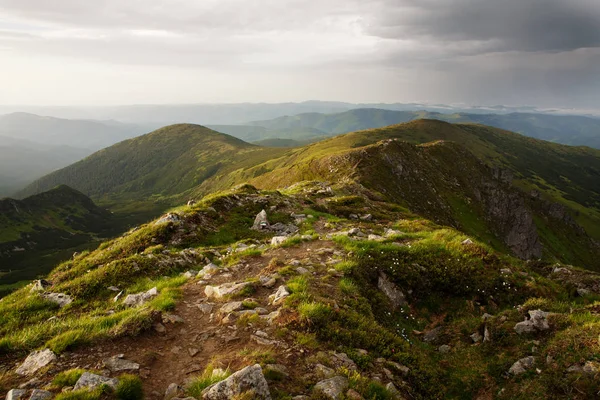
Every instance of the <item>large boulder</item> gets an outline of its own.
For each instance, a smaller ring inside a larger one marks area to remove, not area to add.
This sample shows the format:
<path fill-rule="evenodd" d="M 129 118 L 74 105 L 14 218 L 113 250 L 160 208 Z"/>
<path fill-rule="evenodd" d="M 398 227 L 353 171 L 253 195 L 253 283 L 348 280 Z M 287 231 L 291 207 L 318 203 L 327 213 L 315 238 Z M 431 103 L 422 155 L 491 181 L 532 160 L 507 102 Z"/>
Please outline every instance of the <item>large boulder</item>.
<path fill-rule="evenodd" d="M 20 375 L 29 376 L 35 374 L 37 371 L 55 361 L 58 357 L 49 349 L 39 351 L 35 351 L 29 354 L 29 355 L 21 365 L 17 368 L 16 373 Z"/>
<path fill-rule="evenodd" d="M 138 306 L 143 304 L 154 297 L 158 295 L 158 291 L 156 287 L 154 287 L 147 291 L 135 294 L 131 294 L 126 297 L 123 303 L 129 306 Z"/>
<path fill-rule="evenodd" d="M 396 308 L 407 305 L 407 302 L 404 293 L 391 281 L 385 273 L 381 272 L 379 276 L 378 284 L 378 288 L 387 296 L 391 303 L 394 308 Z"/>
<path fill-rule="evenodd" d="M 202 398 L 206 400 L 226 400 L 231 399 L 238 395 L 251 391 L 253 394 L 253 399 L 271 400 L 271 397 L 267 381 L 264 377 L 260 364 L 247 367 L 233 374 L 226 379 L 215 384 L 206 389 Z"/>
<path fill-rule="evenodd" d="M 86 372 L 84 372 L 74 386 L 74 390 L 85 389 L 94 389 L 102 385 L 106 385 L 112 388 L 112 389 L 116 389 L 119 380 L 115 378 L 111 378 Z"/>
<path fill-rule="evenodd" d="M 348 388 L 349 384 L 348 379 L 344 377 L 340 376 L 335 377 L 318 382 L 313 389 L 316 394 L 323 396 L 328 399 L 337 400 L 342 399 L 344 394 Z"/>

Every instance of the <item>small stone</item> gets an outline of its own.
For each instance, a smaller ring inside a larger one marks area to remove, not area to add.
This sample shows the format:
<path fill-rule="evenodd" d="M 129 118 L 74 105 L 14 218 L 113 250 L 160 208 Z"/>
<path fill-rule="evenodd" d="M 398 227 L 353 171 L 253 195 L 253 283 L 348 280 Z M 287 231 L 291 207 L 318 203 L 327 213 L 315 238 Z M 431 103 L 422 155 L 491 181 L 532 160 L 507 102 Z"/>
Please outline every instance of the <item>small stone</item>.
<path fill-rule="evenodd" d="M 49 301 L 53 302 L 59 305 L 60 308 L 64 307 L 73 302 L 73 301 L 72 297 L 63 293 L 44 293 L 40 295 L 45 299 Z"/>
<path fill-rule="evenodd" d="M 353 389 L 349 389 L 346 393 L 346 398 L 349 400 L 364 400 L 363 396 L 362 396 L 357 392 Z"/>
<path fill-rule="evenodd" d="M 278 246 L 284 243 L 288 238 L 287 236 L 274 236 L 271 240 L 271 245 L 276 246 Z"/>
<path fill-rule="evenodd" d="M 278 289 L 275 294 L 269 296 L 269 300 L 271 304 L 276 305 L 277 305 L 283 302 L 290 294 L 286 286 L 282 285 L 278 288 Z"/>
<path fill-rule="evenodd" d="M 468 238 L 466 239 L 460 243 L 463 245 L 470 245 L 474 243 L 470 238 Z"/>
<path fill-rule="evenodd" d="M 129 360 L 124 359 L 118 356 L 114 356 L 103 360 L 104 366 L 113 372 L 128 371 L 137 371 L 141 368 L 139 364 Z"/>
<path fill-rule="evenodd" d="M 452 348 L 448 345 L 441 345 L 438 349 L 439 352 L 442 353 L 449 353 L 451 349 Z"/>
<path fill-rule="evenodd" d="M 203 314 L 209 314 L 212 312 L 213 308 L 213 304 L 205 303 L 200 304 L 196 305 Z"/>
<path fill-rule="evenodd" d="M 482 337 L 480 333 L 478 332 L 476 332 L 471 335 L 470 336 L 470 337 L 474 343 L 477 343 L 482 341 Z"/>
<path fill-rule="evenodd" d="M 162 315 L 162 322 L 165 323 L 170 323 L 174 324 L 179 323 L 185 323 L 185 320 L 181 317 L 180 316 L 175 314 L 166 313 Z"/>
<path fill-rule="evenodd" d="M 192 357 L 193 357 L 197 355 L 200 351 L 199 349 L 195 348 L 188 348 L 188 352 L 191 358 Z"/>
<path fill-rule="evenodd" d="M 223 314 L 227 314 L 232 313 L 232 312 L 241 310 L 244 308 L 243 303 L 242 301 L 233 301 L 235 302 L 230 302 L 225 304 L 219 309 L 219 313 Z"/>
<path fill-rule="evenodd" d="M 146 302 L 152 298 L 158 295 L 158 291 L 156 287 L 154 287 L 149 290 L 145 292 L 135 294 L 131 294 L 126 297 L 123 303 L 128 306 L 138 306 Z"/>
<path fill-rule="evenodd" d="M 583 288 L 578 288 L 577 291 L 578 296 L 583 297 L 588 296 L 590 294 L 590 290 Z"/>
<path fill-rule="evenodd" d="M 153 325 L 153 329 L 158 333 L 166 333 L 166 327 L 161 323 L 156 323 L 154 324 Z"/>
<path fill-rule="evenodd" d="M 324 365 L 320 364 L 317 364 L 314 366 L 314 370 L 318 377 L 323 378 L 330 378 L 334 376 L 335 376 L 335 370 Z"/>
<path fill-rule="evenodd" d="M 531 356 L 529 356 L 521 359 L 514 363 L 509 370 L 509 373 L 513 375 L 517 375 L 521 374 L 525 372 L 529 369 L 532 368 L 535 363 L 535 357 Z"/>

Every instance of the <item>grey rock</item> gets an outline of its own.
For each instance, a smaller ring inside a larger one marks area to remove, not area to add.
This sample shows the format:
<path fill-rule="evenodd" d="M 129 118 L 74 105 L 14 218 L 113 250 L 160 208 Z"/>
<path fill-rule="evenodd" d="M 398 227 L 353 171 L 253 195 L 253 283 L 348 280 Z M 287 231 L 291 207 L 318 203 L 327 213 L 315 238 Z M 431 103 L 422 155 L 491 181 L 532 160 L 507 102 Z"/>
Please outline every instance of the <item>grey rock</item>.
<path fill-rule="evenodd" d="M 171 383 L 167 388 L 165 392 L 164 399 L 165 400 L 170 400 L 176 398 L 179 390 L 179 386 L 175 383 Z"/>
<path fill-rule="evenodd" d="M 401 393 L 399 391 L 396 387 L 392 382 L 389 382 L 385 387 L 391 395 L 393 399 L 402 399 Z"/>
<path fill-rule="evenodd" d="M 204 314 L 210 314 L 212 311 L 215 305 L 207 303 L 203 303 L 197 305 L 200 311 Z"/>
<path fill-rule="evenodd" d="M 442 332 L 442 328 L 443 327 L 439 326 L 425 333 L 423 337 L 423 341 L 427 343 L 433 343 L 438 340 L 439 336 Z"/>
<path fill-rule="evenodd" d="M 578 288 L 577 291 L 578 296 L 583 297 L 587 296 L 591 293 L 590 290 L 583 288 Z"/>
<path fill-rule="evenodd" d="M 29 400 L 47 400 L 52 398 L 53 397 L 53 393 L 49 392 L 49 391 L 37 389 L 33 389 L 31 394 L 29 398 Z"/>
<path fill-rule="evenodd" d="M 73 301 L 72 297 L 63 293 L 44 293 L 40 295 L 45 299 L 49 301 L 53 302 L 59 305 L 61 308 L 73 302 Z"/>
<path fill-rule="evenodd" d="M 460 243 L 463 245 L 470 245 L 474 243 L 470 238 L 468 238 L 466 239 Z"/>
<path fill-rule="evenodd" d="M 360 216 L 360 219 L 366 221 L 371 221 L 373 220 L 373 216 L 370 214 L 367 214 Z"/>
<path fill-rule="evenodd" d="M 350 358 L 348 356 L 346 353 L 333 353 L 334 361 L 343 366 L 351 370 L 357 370 L 357 367 L 354 361 Z"/>
<path fill-rule="evenodd" d="M 529 369 L 533 367 L 535 363 L 535 357 L 531 356 L 529 356 L 519 360 L 512 365 L 509 370 L 509 373 L 513 375 L 518 375 L 524 373 Z"/>
<path fill-rule="evenodd" d="M 209 263 L 198 272 L 197 277 L 202 278 L 206 278 L 211 275 L 218 271 L 218 266 L 212 263 Z"/>
<path fill-rule="evenodd" d="M 41 279 L 40 280 L 36 280 L 34 281 L 31 289 L 30 290 L 31 293 L 36 292 L 44 292 L 47 288 L 51 286 L 51 283 L 45 280 Z"/>
<path fill-rule="evenodd" d="M 335 374 L 335 370 L 324 365 L 320 364 L 317 364 L 314 366 L 314 370 L 316 374 L 319 378 L 327 378 L 325 379 L 331 378 L 336 375 Z"/>
<path fill-rule="evenodd" d="M 205 295 L 209 298 L 213 298 L 218 299 L 222 298 L 226 296 L 234 296 L 242 292 L 246 287 L 252 284 L 248 282 L 242 282 L 238 283 L 230 282 L 231 283 L 226 283 L 219 286 L 211 286 L 209 285 L 205 287 Z"/>
<path fill-rule="evenodd" d="M 591 361 L 587 361 L 582 368 L 582 371 L 587 374 L 592 375 L 594 375 L 599 372 L 599 368 L 598 365 Z"/>
<path fill-rule="evenodd" d="M 451 351 L 451 347 L 448 345 L 441 345 L 438 349 L 439 352 L 442 353 L 449 353 Z"/>
<path fill-rule="evenodd" d="M 130 371 L 137 371 L 141 368 L 139 364 L 129 360 L 127 360 L 117 355 L 103 360 L 104 366 L 113 372 Z"/>
<path fill-rule="evenodd" d="M 470 336 L 470 337 L 474 343 L 476 343 L 481 342 L 483 338 L 479 332 L 476 332 L 471 335 Z"/>
<path fill-rule="evenodd" d="M 337 400 L 342 399 L 343 394 L 345 393 L 348 388 L 349 384 L 347 378 L 341 376 L 337 376 L 332 378 L 324 380 L 319 382 L 314 386 L 313 391 L 317 394 L 324 396 L 328 399 Z"/>
<path fill-rule="evenodd" d="M 180 323 L 185 323 L 185 321 L 181 316 L 174 314 L 168 313 L 164 313 L 161 318 L 163 323 L 169 323 L 173 324 Z"/>
<path fill-rule="evenodd" d="M 13 389 L 8 392 L 6 396 L 6 400 L 21 400 L 25 399 L 27 394 L 27 390 L 21 389 Z"/>
<path fill-rule="evenodd" d="M 154 287 L 147 291 L 135 294 L 130 294 L 125 298 L 123 303 L 128 306 L 137 306 L 141 305 L 145 303 L 154 297 L 158 295 L 158 291 L 156 287 Z"/>
<path fill-rule="evenodd" d="M 35 374 L 39 370 L 44 367 L 57 360 L 57 356 L 49 349 L 45 349 L 40 351 L 35 351 L 29 354 L 29 355 L 21 365 L 17 368 L 16 372 L 18 375 L 22 375 L 27 376 Z"/>
<path fill-rule="evenodd" d="M 375 234 L 369 234 L 367 238 L 370 241 L 380 241 L 384 239 L 383 237 Z"/>
<path fill-rule="evenodd" d="M 390 281 L 388 277 L 385 273 L 381 272 L 379 275 L 378 284 L 378 288 L 387 296 L 391 303 L 394 308 L 397 308 L 408 304 L 404 294 L 394 283 Z"/>
<path fill-rule="evenodd" d="M 174 213 L 169 213 L 164 216 L 158 219 L 155 223 L 155 225 L 158 225 L 168 223 L 175 223 L 180 221 L 180 216 Z"/>
<path fill-rule="evenodd" d="M 270 226 L 267 215 L 266 211 L 263 209 L 255 218 L 253 225 L 250 229 L 257 230 L 264 230 L 269 228 Z"/>
<path fill-rule="evenodd" d="M 524 321 L 520 322 L 515 325 L 514 329 L 518 334 L 529 333 L 548 330 L 550 327 L 548 323 L 547 318 L 550 313 L 539 310 L 531 310 L 527 313 L 529 314 L 529 318 Z"/>
<path fill-rule="evenodd" d="M 274 305 L 277 305 L 283 302 L 290 294 L 290 293 L 285 285 L 281 285 L 278 289 L 274 294 L 269 296 L 269 302 Z"/>
<path fill-rule="evenodd" d="M 297 268 L 296 269 L 296 270 L 299 274 L 304 275 L 311 273 L 309 271 L 309 270 L 303 267 L 299 267 Z"/>
<path fill-rule="evenodd" d="M 218 311 L 222 314 L 227 314 L 232 312 L 241 310 L 245 307 L 243 307 L 243 302 L 241 301 L 236 301 L 232 302 L 229 302 L 223 305 Z"/>
<path fill-rule="evenodd" d="M 271 397 L 267 381 L 264 377 L 261 366 L 258 364 L 255 365 L 247 367 L 233 374 L 226 379 L 215 384 L 207 389 L 203 394 L 202 398 L 206 400 L 228 400 L 238 395 L 249 391 L 253 391 L 253 399 L 271 400 Z"/>
<path fill-rule="evenodd" d="M 484 327 L 484 331 L 483 342 L 491 342 L 491 333 L 487 325 Z"/>
<path fill-rule="evenodd" d="M 194 270 L 188 270 L 182 274 L 183 276 L 189 279 L 194 277 L 198 275 L 198 271 Z"/>
<path fill-rule="evenodd" d="M 166 333 L 166 327 L 161 323 L 156 323 L 154 324 L 153 325 L 153 329 L 158 333 Z"/>
<path fill-rule="evenodd" d="M 94 389 L 102 385 L 106 385 L 116 390 L 118 383 L 118 379 L 114 378 L 111 378 L 86 372 L 84 372 L 79 379 L 72 390 L 77 390 L 86 388 L 89 389 Z"/>
<path fill-rule="evenodd" d="M 286 236 L 274 236 L 271 240 L 271 245 L 277 246 L 282 244 L 289 238 Z"/>
<path fill-rule="evenodd" d="M 403 376 L 407 376 L 409 374 L 410 370 L 409 368 L 403 365 L 396 362 L 391 361 L 387 361 L 387 364 L 392 367 L 396 370 L 400 372 Z"/>

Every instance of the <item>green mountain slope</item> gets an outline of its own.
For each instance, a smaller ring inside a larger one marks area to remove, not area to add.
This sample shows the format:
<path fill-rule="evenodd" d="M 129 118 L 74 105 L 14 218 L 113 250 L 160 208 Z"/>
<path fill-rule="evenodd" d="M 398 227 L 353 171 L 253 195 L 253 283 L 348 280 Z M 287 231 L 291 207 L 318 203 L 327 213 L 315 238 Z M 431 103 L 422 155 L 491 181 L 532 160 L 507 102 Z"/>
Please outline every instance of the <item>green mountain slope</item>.
<path fill-rule="evenodd" d="M 62 185 L 43 193 L 29 197 L 23 200 L 6 199 L 0 200 L 0 271 L 0 282 L 5 284 L 33 278 L 39 274 L 49 271 L 56 261 L 55 255 L 61 251 L 90 243 L 97 236 L 109 232 L 112 216 L 109 212 L 96 206 L 90 199 L 78 191 Z"/>
<path fill-rule="evenodd" d="M 166 127 L 145 135 L 122 142 L 102 150 L 73 165 L 55 172 L 35 182 L 24 190 L 20 195 L 27 195 L 39 192 L 60 184 L 66 184 L 96 199 L 145 200 L 152 198 L 160 198 L 183 193 L 196 186 L 217 173 L 256 164 L 278 154 L 276 149 L 264 149 L 198 125 L 180 124 Z"/>
<path fill-rule="evenodd" d="M 257 128 L 261 127 L 273 132 L 280 132 L 278 137 L 294 139 L 293 132 L 284 132 L 289 128 L 316 129 L 322 131 L 326 135 L 333 135 L 366 129 L 377 128 L 423 118 L 440 120 L 456 123 L 477 123 L 496 127 L 540 139 L 564 144 L 585 146 L 600 148 L 600 119 L 578 116 L 538 114 L 528 113 L 494 114 L 473 114 L 465 113 L 447 114 L 423 111 L 396 111 L 377 109 L 357 109 L 334 114 L 308 113 L 249 123 Z"/>
<path fill-rule="evenodd" d="M 82 253 L 54 268 L 44 289 L 30 285 L 2 299 L 0 309 L 0 395 L 21 386 L 43 388 L 60 399 L 138 399 L 176 393 L 178 398 L 213 399 L 301 398 L 326 399 L 321 388 L 339 387 L 339 398 L 389 399 L 591 399 L 600 389 L 598 380 L 600 343 L 600 275 L 571 266 L 539 262 L 526 262 L 504 255 L 450 227 L 438 225 L 381 198 L 379 194 L 354 185 L 301 182 L 280 191 L 259 191 L 247 185 L 232 191 L 213 194 L 191 206 L 184 206 L 102 245 L 94 251 Z M 454 156 L 464 150 L 451 143 L 417 147 L 389 141 L 378 146 L 400 146 L 403 156 L 432 151 L 425 157 L 435 161 L 449 149 Z M 45 349 L 46 365 L 29 374 L 20 367 L 30 351 Z M 117 379 L 109 387 L 80 389 L 85 372 Z M 265 208 L 274 230 L 251 230 L 255 215 Z M 276 223 L 296 226 L 298 232 L 278 241 Z M 51 299 L 58 295 L 71 301 L 61 306 Z M 365 149 L 374 164 L 378 153 Z M 359 214 L 363 219 L 348 218 L 348 212 Z M 225 386 L 227 395 L 214 394 Z"/>
<path fill-rule="evenodd" d="M 498 129 L 477 125 L 456 125 L 434 120 L 417 120 L 409 123 L 343 135 L 302 148 L 291 150 L 285 155 L 249 169 L 207 181 L 197 189 L 197 196 L 220 187 L 221 181 L 229 184 L 247 181 L 264 188 L 283 187 L 304 180 L 355 181 L 388 196 L 388 200 L 403 204 L 438 222 L 455 226 L 486 240 L 498 240 L 508 248 L 523 243 L 527 250 L 512 249 L 514 253 L 526 257 L 537 257 L 542 255 L 534 244 L 539 240 L 543 245 L 543 255 L 597 269 L 600 211 L 600 151 L 587 148 L 576 148 L 541 141 Z M 445 149 L 434 159 L 423 156 L 432 153 L 427 148 L 400 148 L 381 159 L 379 147 L 365 147 L 390 138 L 417 144 L 441 140 L 458 144 L 468 151 L 459 151 L 451 146 L 435 146 L 431 149 Z M 396 160 L 397 164 L 412 172 L 406 176 L 394 172 L 396 167 L 388 160 Z M 498 185 L 506 186 L 501 195 L 493 196 Z M 370 170 L 364 168 L 373 158 L 379 159 Z M 511 211 L 521 210 L 521 216 L 511 215 Z M 410 163 L 401 162 L 403 156 L 414 161 Z M 457 186 L 447 186 L 445 182 L 455 182 Z M 525 245 L 530 239 L 532 247 Z M 459 165 L 467 165 L 463 171 Z"/>

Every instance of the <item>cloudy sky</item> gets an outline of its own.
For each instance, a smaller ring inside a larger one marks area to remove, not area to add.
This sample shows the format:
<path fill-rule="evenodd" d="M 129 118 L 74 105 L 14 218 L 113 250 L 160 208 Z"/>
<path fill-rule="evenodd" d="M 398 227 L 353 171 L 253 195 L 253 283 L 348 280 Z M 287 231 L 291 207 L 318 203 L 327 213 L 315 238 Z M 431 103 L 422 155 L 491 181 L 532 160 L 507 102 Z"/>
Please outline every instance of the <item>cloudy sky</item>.
<path fill-rule="evenodd" d="M 525 105 L 600 109 L 600 0 L 191 0 L 0 0 L 0 104 L 87 105 L 156 103 L 261 102 L 301 101 L 310 99 L 361 102 L 408 102 Z"/>

